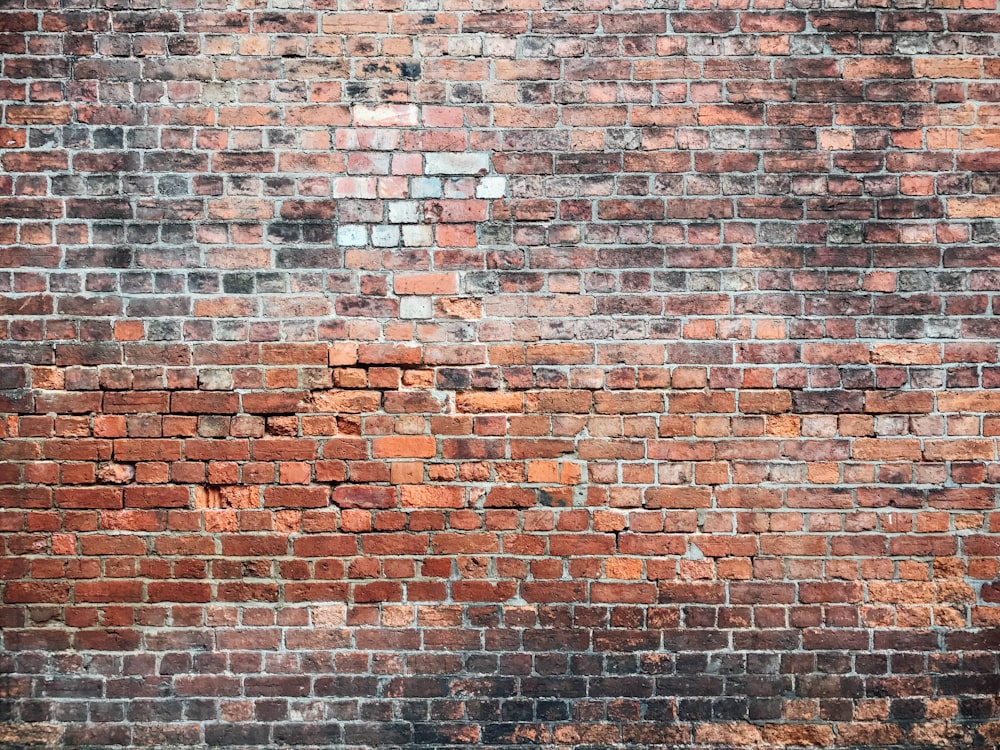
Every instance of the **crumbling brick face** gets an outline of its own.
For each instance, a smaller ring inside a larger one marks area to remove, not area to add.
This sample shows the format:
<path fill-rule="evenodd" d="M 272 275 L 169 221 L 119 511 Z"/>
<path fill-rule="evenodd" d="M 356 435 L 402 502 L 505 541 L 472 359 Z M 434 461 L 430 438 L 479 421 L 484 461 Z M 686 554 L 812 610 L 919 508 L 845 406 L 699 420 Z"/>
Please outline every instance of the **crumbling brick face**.
<path fill-rule="evenodd" d="M 0 1 L 0 628 L 0 745 L 12 748 L 510 747 L 973 748 L 1000 744 L 1000 513 L 998 506 L 1000 411 L 1000 15 L 993 0 L 704 1 L 207 0 Z"/>

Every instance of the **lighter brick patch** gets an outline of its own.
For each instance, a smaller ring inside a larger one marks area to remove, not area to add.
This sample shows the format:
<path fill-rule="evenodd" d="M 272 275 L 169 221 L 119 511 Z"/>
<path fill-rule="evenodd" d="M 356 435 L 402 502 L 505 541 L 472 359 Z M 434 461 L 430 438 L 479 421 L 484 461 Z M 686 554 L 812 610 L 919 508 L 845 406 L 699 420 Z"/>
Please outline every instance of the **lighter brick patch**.
<path fill-rule="evenodd" d="M 341 177 L 333 180 L 333 196 L 336 198 L 350 198 L 373 199 L 377 197 L 377 183 L 376 178 L 372 177 L 363 178 L 357 177 Z"/>
<path fill-rule="evenodd" d="M 506 193 L 506 184 L 507 182 L 505 177 L 486 177 L 480 180 L 476 188 L 476 197 L 480 199 L 496 199 L 503 198 Z"/>
<path fill-rule="evenodd" d="M 339 226 L 337 233 L 337 241 L 338 245 L 351 247 L 364 246 L 367 240 L 367 234 L 365 226 L 355 225 Z"/>
<path fill-rule="evenodd" d="M 400 241 L 400 228 L 396 226 L 377 225 L 372 227 L 372 244 L 376 247 L 394 247 L 398 245 Z"/>
<path fill-rule="evenodd" d="M 467 153 L 430 153 L 426 155 L 424 173 L 429 174 L 480 175 L 488 173 L 490 166 L 490 155 L 485 152 L 471 152 Z"/>
<path fill-rule="evenodd" d="M 443 195 L 443 187 L 441 178 L 429 177 L 417 177 L 412 180 L 411 185 L 410 196 L 414 198 L 441 198 Z"/>
<path fill-rule="evenodd" d="M 947 200 L 948 216 L 952 218 L 995 218 L 1000 217 L 1000 197 L 988 197 L 984 198 L 951 198 Z"/>
<path fill-rule="evenodd" d="M 412 296 L 408 296 L 400 299 L 400 317 L 404 319 L 425 319 L 433 317 L 433 306 L 431 297 Z"/>
<path fill-rule="evenodd" d="M 23 724 L 5 723 L 0 726 L 0 744 L 13 746 L 18 745 L 36 745 L 50 747 L 56 746 L 60 741 L 64 732 L 64 727 L 53 724 Z"/>
<path fill-rule="evenodd" d="M 420 222 L 420 215 L 419 204 L 414 201 L 395 201 L 387 203 L 388 211 L 388 221 L 392 224 L 414 224 Z"/>
<path fill-rule="evenodd" d="M 407 247 L 418 247 L 432 244 L 433 240 L 433 230 L 432 226 L 412 224 L 402 227 L 403 244 Z"/>
<path fill-rule="evenodd" d="M 377 106 L 355 105 L 352 111 L 354 125 L 360 127 L 415 127 L 418 123 L 418 110 L 416 105 L 381 105 Z"/>

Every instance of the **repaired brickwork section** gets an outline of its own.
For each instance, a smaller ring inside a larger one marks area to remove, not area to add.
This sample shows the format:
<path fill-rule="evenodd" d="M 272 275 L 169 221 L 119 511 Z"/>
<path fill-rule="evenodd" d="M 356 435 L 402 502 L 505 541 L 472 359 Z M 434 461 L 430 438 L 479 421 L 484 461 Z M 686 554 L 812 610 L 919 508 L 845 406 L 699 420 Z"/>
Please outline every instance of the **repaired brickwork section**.
<path fill-rule="evenodd" d="M 1000 460 L 1000 13 L 990 0 L 460 0 L 6 0 L 0 4 L 0 438 L 0 744 L 8 748 L 573 747 L 986 749 L 1000 745 Z"/>

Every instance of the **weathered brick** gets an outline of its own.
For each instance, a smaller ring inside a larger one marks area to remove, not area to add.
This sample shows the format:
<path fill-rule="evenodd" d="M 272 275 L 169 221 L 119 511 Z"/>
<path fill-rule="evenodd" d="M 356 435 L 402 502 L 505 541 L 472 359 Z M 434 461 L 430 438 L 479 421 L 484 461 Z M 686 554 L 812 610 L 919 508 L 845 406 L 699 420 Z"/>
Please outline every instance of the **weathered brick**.
<path fill-rule="evenodd" d="M 459 508 L 465 506 L 464 494 L 461 488 L 457 487 L 441 486 L 405 485 L 401 487 L 401 502 L 404 507 L 416 507 Z"/>
<path fill-rule="evenodd" d="M 375 106 L 357 105 L 352 108 L 353 122 L 356 127 L 405 127 L 417 125 L 418 117 L 418 111 L 416 105 L 381 105 Z"/>
<path fill-rule="evenodd" d="M 388 487 L 364 486 L 342 486 L 335 489 L 332 494 L 332 502 L 340 508 L 390 508 L 396 505 L 396 488 Z"/>
<path fill-rule="evenodd" d="M 993 0 L 832 8 L 696 3 L 672 7 L 351 8 L 286 0 L 267 7 L 25 7 L 0 12 L 0 108 L 0 342 L 0 609 L 7 697 L 0 746 L 121 747 L 411 746 L 968 747 L 994 743 L 999 549 L 996 513 L 1000 240 L 997 20 Z"/>
<path fill-rule="evenodd" d="M 465 153 L 429 153 L 425 155 L 424 174 L 459 175 L 478 175 L 487 173 L 490 168 L 490 159 L 488 153 L 469 152 Z"/>

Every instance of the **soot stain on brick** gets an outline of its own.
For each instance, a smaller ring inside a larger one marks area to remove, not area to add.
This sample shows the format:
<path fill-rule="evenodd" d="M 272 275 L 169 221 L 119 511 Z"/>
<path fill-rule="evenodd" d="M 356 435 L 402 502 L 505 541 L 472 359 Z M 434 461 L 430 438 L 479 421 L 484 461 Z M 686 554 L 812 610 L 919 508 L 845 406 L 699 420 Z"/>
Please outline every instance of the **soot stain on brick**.
<path fill-rule="evenodd" d="M 565 497 L 554 496 L 550 491 L 543 489 L 539 489 L 536 494 L 541 505 L 548 507 L 570 507 L 573 503 Z"/>
<path fill-rule="evenodd" d="M 419 78 L 421 74 L 421 66 L 419 62 L 404 62 L 399 65 L 401 77 L 414 80 Z"/>
<path fill-rule="evenodd" d="M 416 62 L 370 62 L 363 65 L 362 69 L 366 74 L 379 76 L 385 78 L 401 78 L 414 79 L 419 78 L 421 69 L 420 63 Z"/>
<path fill-rule="evenodd" d="M 374 98 L 372 91 L 372 86 L 366 83 L 354 82 L 350 82 L 345 87 L 345 93 L 348 98 L 354 100 L 370 100 Z"/>

